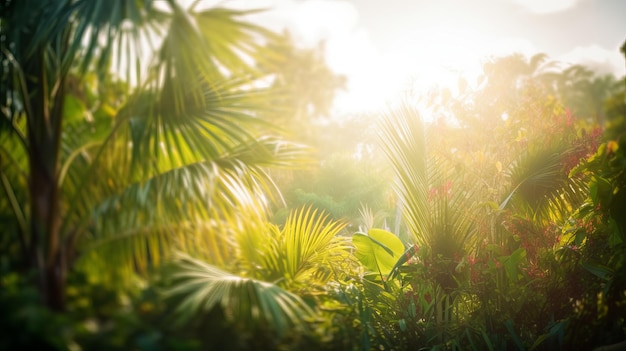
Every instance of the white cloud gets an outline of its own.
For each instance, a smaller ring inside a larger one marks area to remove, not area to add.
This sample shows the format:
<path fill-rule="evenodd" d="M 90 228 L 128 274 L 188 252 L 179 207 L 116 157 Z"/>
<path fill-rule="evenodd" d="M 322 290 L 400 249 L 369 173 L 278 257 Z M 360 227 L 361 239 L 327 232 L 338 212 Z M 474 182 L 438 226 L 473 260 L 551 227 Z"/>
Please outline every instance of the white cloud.
<path fill-rule="evenodd" d="M 511 0 L 515 3 L 519 5 L 529 11 L 535 13 L 541 14 L 545 14 L 559 12 L 564 11 L 575 6 L 581 0 Z"/>
<path fill-rule="evenodd" d="M 626 69 L 624 65 L 624 59 L 617 49 L 611 50 L 595 45 L 588 46 L 579 46 L 555 59 L 569 65 L 580 64 L 591 69 L 600 74 L 612 73 L 619 77 L 626 75 Z"/>

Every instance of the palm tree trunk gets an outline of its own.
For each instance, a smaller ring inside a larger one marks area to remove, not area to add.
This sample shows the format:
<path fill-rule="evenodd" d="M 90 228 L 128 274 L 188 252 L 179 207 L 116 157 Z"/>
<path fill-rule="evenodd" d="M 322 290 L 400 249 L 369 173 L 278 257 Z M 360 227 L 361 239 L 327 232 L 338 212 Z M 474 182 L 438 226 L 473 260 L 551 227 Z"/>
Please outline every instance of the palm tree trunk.
<path fill-rule="evenodd" d="M 31 245 L 30 256 L 33 260 L 31 264 L 39 272 L 39 286 L 45 304 L 53 310 L 62 311 L 64 307 L 65 271 L 63 253 L 59 245 L 60 218 L 58 208 L 58 189 L 55 182 L 57 177 L 52 177 L 40 168 L 41 164 L 33 162 L 31 168 L 30 188 L 31 194 Z"/>
<path fill-rule="evenodd" d="M 45 63 L 42 53 L 31 62 L 30 72 L 35 73 L 36 79 L 29 81 L 28 91 L 35 92 L 29 100 L 31 118 L 28 119 L 29 162 L 30 172 L 29 183 L 31 215 L 30 220 L 30 231 L 31 236 L 29 252 L 31 265 L 38 273 L 40 290 L 44 301 L 49 308 L 58 311 L 62 311 L 65 304 L 64 297 L 66 268 L 64 262 L 60 231 L 61 227 L 59 188 L 57 167 L 58 163 L 65 90 L 65 79 L 61 78 L 52 97 L 48 90 L 48 86 Z"/>

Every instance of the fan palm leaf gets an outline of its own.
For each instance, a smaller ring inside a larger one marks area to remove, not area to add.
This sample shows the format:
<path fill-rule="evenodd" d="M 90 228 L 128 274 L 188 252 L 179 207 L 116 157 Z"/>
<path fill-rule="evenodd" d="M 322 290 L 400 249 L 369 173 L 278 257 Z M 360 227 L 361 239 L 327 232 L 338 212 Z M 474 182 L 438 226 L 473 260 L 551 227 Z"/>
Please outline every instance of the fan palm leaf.
<path fill-rule="evenodd" d="M 185 322 L 218 306 L 223 309 L 227 317 L 250 328 L 261 325 L 269 325 L 279 333 L 283 333 L 293 326 L 306 326 L 306 320 L 312 316 L 312 310 L 297 296 L 273 284 L 253 279 L 241 277 L 221 270 L 196 259 L 180 255 L 173 264 L 171 273 L 172 285 L 166 292 L 166 297 L 179 300 L 176 312 L 180 322 Z"/>
<path fill-rule="evenodd" d="M 231 228 L 245 228 L 263 225 L 269 204 L 280 200 L 279 193 L 264 167 L 275 165 L 292 165 L 302 158 L 304 150 L 296 145 L 269 138 L 258 139 L 253 145 L 243 145 L 218 159 L 187 164 L 164 172 L 158 172 L 148 179 L 128 184 L 125 179 L 119 180 L 117 164 L 112 163 L 110 168 L 100 168 L 100 178 L 94 182 L 98 185 L 86 188 L 81 196 L 77 198 L 76 217 L 84 220 L 71 233 L 85 234 L 89 239 L 85 249 L 97 248 L 98 253 L 120 267 L 136 266 L 142 267 L 159 262 L 159 256 L 166 256 L 174 250 L 190 249 L 199 257 L 211 257 L 211 262 L 223 266 L 233 259 L 228 238 L 234 235 Z"/>

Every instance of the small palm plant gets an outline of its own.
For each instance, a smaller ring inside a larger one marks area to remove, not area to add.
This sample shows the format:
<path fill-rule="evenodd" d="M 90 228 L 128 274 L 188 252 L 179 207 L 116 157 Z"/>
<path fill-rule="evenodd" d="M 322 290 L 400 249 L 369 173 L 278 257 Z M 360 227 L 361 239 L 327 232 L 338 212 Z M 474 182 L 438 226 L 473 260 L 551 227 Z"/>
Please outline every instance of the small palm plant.
<path fill-rule="evenodd" d="M 217 267 L 217 260 L 206 257 L 211 264 L 181 254 L 173 264 L 173 270 L 166 276 L 172 279 L 171 287 L 165 293 L 176 302 L 179 321 L 186 322 L 207 313 L 216 306 L 220 306 L 231 322 L 243 323 L 248 330 L 261 326 L 269 326 L 281 335 L 292 327 L 305 328 L 315 315 L 315 296 L 325 292 L 324 287 L 330 281 L 337 281 L 355 271 L 350 255 L 347 238 L 338 235 L 346 223 L 328 220 L 328 215 L 308 207 L 292 211 L 282 228 L 270 223 L 264 226 L 248 225 L 234 235 L 227 248 L 233 254 L 223 267 Z M 307 297 L 308 303 L 304 302 L 303 297 Z"/>
<path fill-rule="evenodd" d="M 434 278 L 445 293 L 449 293 L 458 285 L 455 280 L 460 278 L 457 268 L 468 251 L 474 247 L 475 235 L 472 212 L 475 207 L 475 196 L 471 181 L 465 172 L 460 172 L 456 165 L 435 151 L 429 150 L 423 123 L 415 109 L 405 104 L 398 110 L 386 116 L 382 123 L 382 144 L 396 176 L 395 190 L 403 205 L 403 217 L 414 241 L 426 255 L 425 259 L 432 265 Z"/>

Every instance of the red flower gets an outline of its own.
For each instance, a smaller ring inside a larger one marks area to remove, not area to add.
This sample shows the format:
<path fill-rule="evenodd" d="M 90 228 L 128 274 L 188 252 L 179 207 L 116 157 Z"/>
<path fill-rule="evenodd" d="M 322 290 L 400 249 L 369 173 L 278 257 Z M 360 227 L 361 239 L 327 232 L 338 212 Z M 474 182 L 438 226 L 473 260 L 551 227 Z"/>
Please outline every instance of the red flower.
<path fill-rule="evenodd" d="M 475 284 L 478 283 L 479 279 L 479 272 L 476 270 L 472 270 L 471 273 L 471 282 Z"/>
<path fill-rule="evenodd" d="M 566 109 L 566 122 L 567 126 L 571 126 L 573 124 L 573 120 L 571 111 L 568 107 L 568 109 Z"/>

